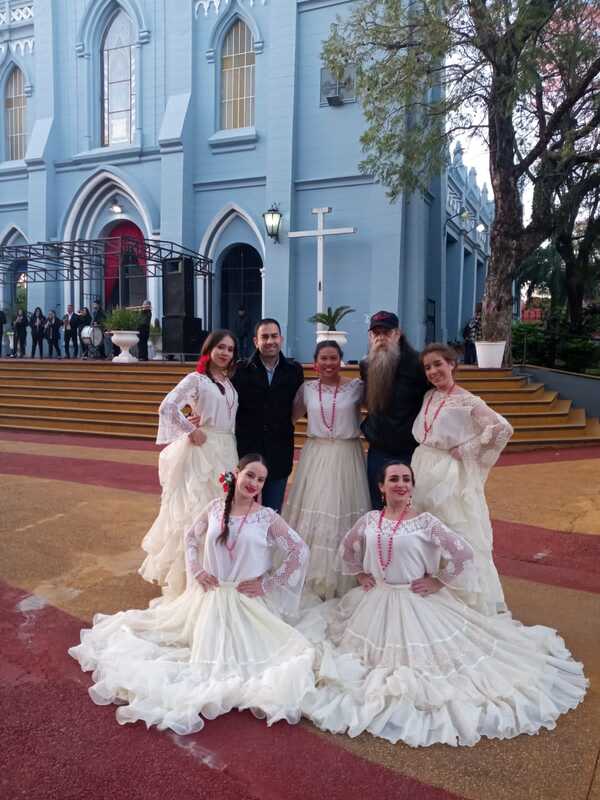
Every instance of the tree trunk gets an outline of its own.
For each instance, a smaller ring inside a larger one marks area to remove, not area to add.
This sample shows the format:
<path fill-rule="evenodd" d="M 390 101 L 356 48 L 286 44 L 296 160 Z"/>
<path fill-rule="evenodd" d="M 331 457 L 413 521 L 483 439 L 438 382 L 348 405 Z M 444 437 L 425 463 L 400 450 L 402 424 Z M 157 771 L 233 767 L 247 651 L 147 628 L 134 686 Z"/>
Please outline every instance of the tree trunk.
<path fill-rule="evenodd" d="M 571 332 L 577 334 L 581 333 L 583 325 L 583 299 L 584 293 L 578 273 L 578 265 L 570 259 L 565 260 L 566 284 L 567 298 L 569 317 L 569 327 Z"/>
<path fill-rule="evenodd" d="M 502 235 L 503 221 L 497 214 L 492 230 L 491 241 L 491 252 L 483 300 L 482 319 L 482 334 L 484 340 L 493 341 L 500 341 L 505 340 L 507 344 L 504 357 L 504 365 L 508 367 L 512 366 L 512 353 L 511 349 L 513 306 L 513 277 L 516 266 L 516 244 L 513 238 L 507 235 Z"/>

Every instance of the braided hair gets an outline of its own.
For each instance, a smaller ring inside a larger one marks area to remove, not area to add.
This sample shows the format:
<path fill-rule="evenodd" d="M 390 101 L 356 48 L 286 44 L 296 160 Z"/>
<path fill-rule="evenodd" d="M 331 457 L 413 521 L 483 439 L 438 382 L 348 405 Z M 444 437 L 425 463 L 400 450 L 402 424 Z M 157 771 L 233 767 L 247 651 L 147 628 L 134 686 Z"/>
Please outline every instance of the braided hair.
<path fill-rule="evenodd" d="M 224 510 L 222 520 L 221 531 L 216 541 L 220 544 L 224 544 L 228 541 L 230 519 L 237 481 L 235 475 L 232 475 L 225 500 Z M 243 457 L 239 462 L 237 468 L 239 472 L 243 471 L 249 464 L 257 462 L 266 467 L 266 461 L 262 455 L 255 453 L 250 453 Z"/>

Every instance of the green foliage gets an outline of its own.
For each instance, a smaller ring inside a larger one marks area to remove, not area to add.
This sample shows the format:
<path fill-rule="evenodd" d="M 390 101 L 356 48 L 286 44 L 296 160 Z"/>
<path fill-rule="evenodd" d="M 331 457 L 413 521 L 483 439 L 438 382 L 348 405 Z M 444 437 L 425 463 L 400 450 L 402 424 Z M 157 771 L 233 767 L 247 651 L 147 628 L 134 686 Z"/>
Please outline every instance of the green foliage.
<path fill-rule="evenodd" d="M 327 330 L 333 331 L 337 330 L 337 326 L 345 316 L 356 311 L 354 309 L 348 306 L 341 306 L 334 309 L 329 306 L 326 312 L 317 313 L 309 318 L 307 321 L 314 324 L 321 324 L 325 326 Z"/>
<path fill-rule="evenodd" d="M 545 332 L 540 324 L 519 322 L 512 325 L 512 353 L 514 361 L 518 363 L 527 363 L 539 365 L 547 365 L 547 356 L 546 352 L 547 346 Z"/>
<path fill-rule="evenodd" d="M 123 308 L 114 308 L 107 316 L 104 323 L 107 329 L 111 331 L 138 331 L 141 321 L 141 315 L 139 311 L 133 309 Z"/>
<path fill-rule="evenodd" d="M 572 372 L 585 372 L 587 368 L 593 367 L 597 364 L 600 353 L 600 348 L 589 339 L 580 337 L 571 336 L 561 340 L 559 347 L 559 357 L 564 361 L 565 369 Z"/>

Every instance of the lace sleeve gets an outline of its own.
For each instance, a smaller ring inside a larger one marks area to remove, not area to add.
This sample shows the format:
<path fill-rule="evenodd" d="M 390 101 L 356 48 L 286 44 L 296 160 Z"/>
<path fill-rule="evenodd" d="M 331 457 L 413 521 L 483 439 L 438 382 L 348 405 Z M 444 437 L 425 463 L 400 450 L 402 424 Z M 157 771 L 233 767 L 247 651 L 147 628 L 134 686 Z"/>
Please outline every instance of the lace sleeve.
<path fill-rule="evenodd" d="M 184 434 L 191 433 L 194 429 L 193 424 L 188 421 L 181 411 L 186 405 L 190 405 L 196 400 L 198 392 L 197 379 L 195 373 L 190 373 L 181 380 L 164 398 L 159 408 L 159 426 L 156 444 L 164 444 L 172 442 Z"/>
<path fill-rule="evenodd" d="M 480 434 L 459 446 L 459 455 L 463 461 L 475 461 L 487 471 L 494 465 L 513 433 L 513 428 L 507 420 L 488 406 L 483 400 L 477 399 L 471 410 L 471 417 Z"/>
<path fill-rule="evenodd" d="M 307 411 L 304 392 L 305 384 L 303 383 L 298 390 L 293 401 L 292 418 L 294 423 L 306 415 Z"/>
<path fill-rule="evenodd" d="M 203 572 L 203 557 L 204 543 L 209 523 L 209 515 L 216 501 L 213 501 L 206 506 L 191 528 L 185 533 L 184 540 L 186 561 L 188 570 L 192 577 L 196 577 Z"/>
<path fill-rule="evenodd" d="M 363 561 L 364 561 L 366 538 L 366 530 L 369 514 L 367 514 L 360 518 L 344 537 L 341 543 L 338 555 L 337 567 L 340 572 L 345 575 L 356 575 L 364 571 Z"/>
<path fill-rule="evenodd" d="M 444 525 L 434 516 L 428 515 L 431 523 L 428 529 L 430 541 L 440 550 L 440 565 L 436 577 L 443 583 L 454 589 L 472 592 L 480 591 L 479 583 L 474 564 L 474 554 L 472 548 L 467 542 Z"/>
<path fill-rule="evenodd" d="M 267 541 L 271 547 L 276 547 L 283 556 L 283 561 L 280 567 L 264 575 L 262 579 L 262 586 L 269 599 L 270 604 L 274 605 L 282 614 L 293 616 L 298 612 L 299 605 L 309 560 L 309 548 L 298 534 L 290 528 L 284 520 L 274 512 L 267 533 Z"/>

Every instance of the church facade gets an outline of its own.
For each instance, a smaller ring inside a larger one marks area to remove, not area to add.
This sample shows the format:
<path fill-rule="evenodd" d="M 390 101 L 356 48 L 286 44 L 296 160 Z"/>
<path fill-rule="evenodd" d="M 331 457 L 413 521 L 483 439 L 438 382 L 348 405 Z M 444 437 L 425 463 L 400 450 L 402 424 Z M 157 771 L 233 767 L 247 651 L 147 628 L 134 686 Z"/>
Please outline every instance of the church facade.
<path fill-rule="evenodd" d="M 4 105 L 0 120 L 0 245 L 123 237 L 175 242 L 213 260 L 210 298 L 213 327 L 233 325 L 239 307 L 244 307 L 253 321 L 266 314 L 281 321 L 288 353 L 305 361 L 312 356 L 316 328 L 306 320 L 317 310 L 317 243 L 315 237 L 289 238 L 289 232 L 316 230 L 315 208 L 330 208 L 325 228 L 356 228 L 354 233 L 324 237 L 324 306 L 348 305 L 356 310 L 342 322 L 349 336 L 346 359 L 359 359 L 365 352 L 368 315 L 381 308 L 396 311 L 410 340 L 418 347 L 431 340 L 456 340 L 483 292 L 493 207 L 457 148 L 447 171 L 433 180 L 428 192 L 405 196 L 391 205 L 382 186 L 358 170 L 363 117 L 355 96 L 352 69 L 339 81 L 324 69 L 320 50 L 333 22 L 352 8 L 353 0 L 1 0 L 0 5 L 0 91 Z M 109 307 L 116 302 L 114 274 L 102 278 L 28 283 L 27 306 L 64 313 L 67 305 L 89 306 L 97 295 Z M 160 277 L 132 281 L 122 301 L 135 306 L 148 296 L 159 319 L 164 309 Z M 14 307 L 16 285 L 27 283 L 27 263 L 1 264 L 0 307 Z M 268 236 L 262 215 L 275 204 L 282 215 L 278 240 Z M 194 291 L 197 317 L 206 306 L 206 285 L 198 279 Z"/>

